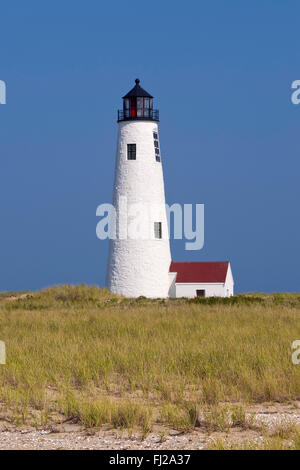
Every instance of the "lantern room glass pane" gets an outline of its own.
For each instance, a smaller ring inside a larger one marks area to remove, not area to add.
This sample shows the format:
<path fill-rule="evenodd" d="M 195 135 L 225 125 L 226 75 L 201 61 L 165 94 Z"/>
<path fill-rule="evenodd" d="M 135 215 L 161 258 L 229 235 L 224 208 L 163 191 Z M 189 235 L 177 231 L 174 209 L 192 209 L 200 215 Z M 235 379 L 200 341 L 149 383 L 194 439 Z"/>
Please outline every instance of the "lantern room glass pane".
<path fill-rule="evenodd" d="M 143 98 L 139 97 L 137 99 L 137 116 L 139 117 L 143 117 Z"/>
<path fill-rule="evenodd" d="M 137 115 L 136 109 L 137 107 L 136 99 L 135 97 L 131 97 L 130 100 L 130 117 L 136 117 Z"/>
<path fill-rule="evenodd" d="M 124 99 L 124 117 L 127 118 L 129 117 L 130 113 L 129 109 L 130 107 L 130 103 L 129 99 Z"/>
<path fill-rule="evenodd" d="M 150 102 L 149 98 L 144 98 L 144 117 L 147 117 L 147 119 L 150 115 Z"/>

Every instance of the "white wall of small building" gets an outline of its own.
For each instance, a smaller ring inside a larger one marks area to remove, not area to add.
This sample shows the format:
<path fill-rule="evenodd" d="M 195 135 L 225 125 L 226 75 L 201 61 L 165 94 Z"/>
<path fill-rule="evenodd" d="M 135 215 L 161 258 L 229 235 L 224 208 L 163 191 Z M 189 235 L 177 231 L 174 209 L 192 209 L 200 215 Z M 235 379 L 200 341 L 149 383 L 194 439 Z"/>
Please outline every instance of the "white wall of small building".
<path fill-rule="evenodd" d="M 229 292 L 229 295 L 225 295 L 230 297 L 234 295 L 234 281 L 233 277 L 230 263 L 229 262 L 228 269 L 225 281 L 225 291 L 226 293 Z"/>
<path fill-rule="evenodd" d="M 169 275 L 169 291 L 168 296 L 174 298 L 172 297 L 176 297 L 176 281 L 177 273 L 175 272 L 170 272 Z"/>
<path fill-rule="evenodd" d="M 176 279 L 177 273 L 169 273 L 169 280 L 170 284 L 169 291 L 169 297 L 187 297 L 192 298 L 197 296 L 197 290 L 205 290 L 205 297 L 229 297 L 234 295 L 234 282 L 230 264 L 229 264 L 227 273 L 225 283 L 176 283 Z"/>
<path fill-rule="evenodd" d="M 225 283 L 176 283 L 176 297 L 188 297 L 192 298 L 197 296 L 197 290 L 205 290 L 205 297 L 223 297 L 230 296 L 229 292 L 230 291 L 226 292 Z"/>

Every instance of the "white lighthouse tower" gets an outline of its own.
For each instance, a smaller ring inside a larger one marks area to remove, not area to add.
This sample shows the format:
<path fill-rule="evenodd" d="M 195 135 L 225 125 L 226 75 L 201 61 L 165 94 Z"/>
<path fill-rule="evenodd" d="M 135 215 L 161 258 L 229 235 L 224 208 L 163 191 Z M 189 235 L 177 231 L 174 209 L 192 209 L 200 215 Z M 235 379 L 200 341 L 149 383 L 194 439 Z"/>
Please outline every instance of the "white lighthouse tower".
<path fill-rule="evenodd" d="M 139 85 L 140 80 L 136 79 L 134 88 L 123 98 L 123 110 L 118 112 L 118 126 L 119 124 L 114 186 L 113 202 L 116 210 L 116 236 L 110 240 L 110 245 L 107 275 L 107 286 L 112 292 L 132 297 L 144 296 L 149 297 L 167 297 L 169 289 L 169 271 L 171 260 L 167 221 L 165 206 L 165 197 L 162 164 L 160 151 L 158 127 L 159 115 L 158 110 L 153 109 L 153 97 Z"/>

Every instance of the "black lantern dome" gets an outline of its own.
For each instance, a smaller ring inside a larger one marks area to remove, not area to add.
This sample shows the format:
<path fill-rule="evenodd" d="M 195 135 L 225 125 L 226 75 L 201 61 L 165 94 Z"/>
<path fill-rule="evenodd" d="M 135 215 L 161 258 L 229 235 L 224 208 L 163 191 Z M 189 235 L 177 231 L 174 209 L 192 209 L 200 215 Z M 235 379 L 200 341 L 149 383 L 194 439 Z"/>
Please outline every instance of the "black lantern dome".
<path fill-rule="evenodd" d="M 144 120 L 159 121 L 159 111 L 153 109 L 153 97 L 147 92 L 139 85 L 140 81 L 139 79 L 135 80 L 135 85 L 123 98 L 123 110 L 118 110 L 118 122 L 122 121 L 133 120 Z"/>

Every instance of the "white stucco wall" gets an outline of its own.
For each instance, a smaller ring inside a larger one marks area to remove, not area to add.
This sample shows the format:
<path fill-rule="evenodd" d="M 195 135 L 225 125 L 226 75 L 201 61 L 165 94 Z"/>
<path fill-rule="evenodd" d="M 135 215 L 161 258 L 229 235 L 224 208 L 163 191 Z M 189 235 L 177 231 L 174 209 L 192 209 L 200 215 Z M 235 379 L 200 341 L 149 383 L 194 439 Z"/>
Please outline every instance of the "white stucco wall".
<path fill-rule="evenodd" d="M 196 297 L 196 290 L 205 289 L 205 297 L 217 296 L 220 297 L 225 297 L 225 289 L 223 283 L 217 283 L 215 284 L 211 283 L 207 284 L 201 283 L 176 283 L 176 297 Z"/>
<path fill-rule="evenodd" d="M 132 217 L 133 213 L 124 219 L 124 208 L 117 215 L 117 240 L 110 240 L 110 247 L 107 274 L 107 286 L 113 292 L 128 296 L 167 297 L 169 288 L 169 268 L 171 260 L 165 205 L 165 198 L 162 163 L 156 161 L 154 146 L 153 131 L 158 132 L 157 123 L 150 121 L 127 121 L 119 123 L 113 199 L 114 206 L 118 209 L 124 206 L 125 196 L 127 205 L 143 203 L 143 207 L 135 206 L 139 216 L 140 235 L 138 240 L 131 239 L 131 231 L 134 223 Z M 136 144 L 136 160 L 127 160 L 127 144 Z M 162 222 L 162 239 L 154 239 L 154 222 Z M 126 234 L 124 239 L 124 227 Z"/>
<path fill-rule="evenodd" d="M 225 296 L 230 296 L 234 295 L 234 281 L 230 263 L 229 264 L 227 274 L 225 282 L 225 292 L 229 294 Z"/>
<path fill-rule="evenodd" d="M 168 296 L 171 297 L 176 297 L 176 279 L 177 273 L 175 272 L 170 272 L 169 275 L 169 289 Z"/>

